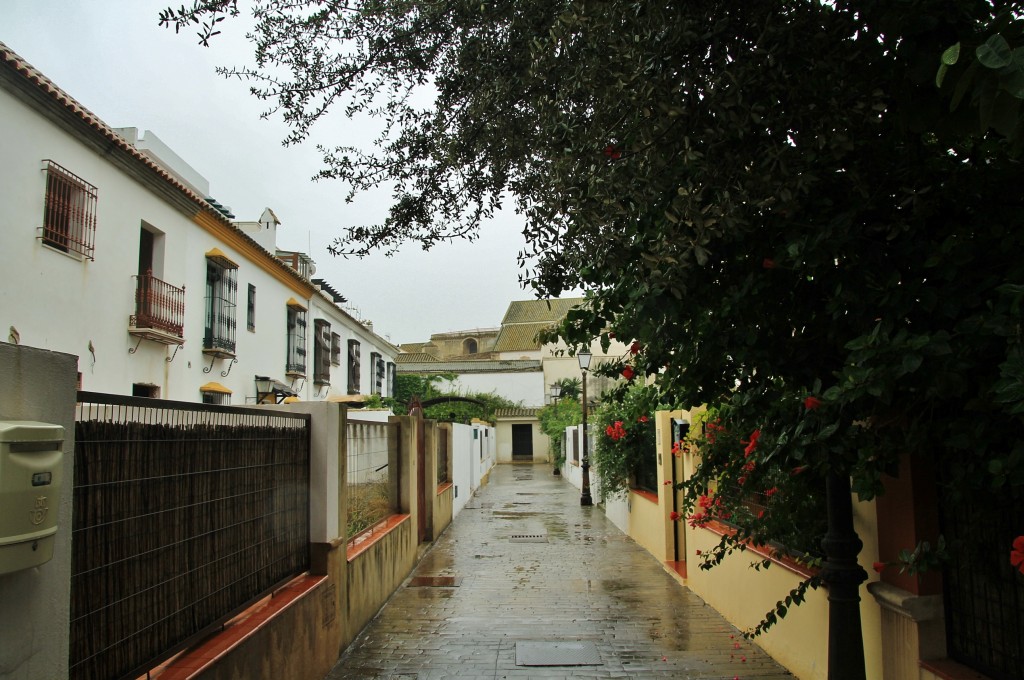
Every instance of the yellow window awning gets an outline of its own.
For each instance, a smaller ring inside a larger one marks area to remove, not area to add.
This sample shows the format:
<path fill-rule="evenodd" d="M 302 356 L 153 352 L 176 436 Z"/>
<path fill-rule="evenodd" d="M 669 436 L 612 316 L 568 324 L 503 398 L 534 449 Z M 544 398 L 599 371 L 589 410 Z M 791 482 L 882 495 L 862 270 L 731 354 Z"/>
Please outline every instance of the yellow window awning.
<path fill-rule="evenodd" d="M 294 396 L 290 396 L 285 398 L 282 402 L 282 403 L 286 404 L 291 403 L 295 403 L 301 401 L 298 397 Z"/>
<path fill-rule="evenodd" d="M 239 265 L 232 260 L 222 251 L 218 248 L 215 247 L 205 253 L 205 257 L 226 268 L 231 269 L 238 269 Z"/>
<path fill-rule="evenodd" d="M 306 306 L 293 297 L 289 298 L 286 304 L 289 308 L 291 308 L 302 311 L 307 311 Z"/>
<path fill-rule="evenodd" d="M 232 391 L 221 384 L 216 382 L 208 382 L 199 388 L 201 392 L 209 392 L 223 394 L 232 394 Z"/>

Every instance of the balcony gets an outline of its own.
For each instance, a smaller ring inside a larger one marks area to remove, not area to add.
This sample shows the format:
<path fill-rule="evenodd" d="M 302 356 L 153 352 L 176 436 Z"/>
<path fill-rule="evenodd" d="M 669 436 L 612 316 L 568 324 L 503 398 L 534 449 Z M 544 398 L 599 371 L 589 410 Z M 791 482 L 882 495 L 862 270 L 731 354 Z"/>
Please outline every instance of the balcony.
<path fill-rule="evenodd" d="M 180 345 L 184 343 L 183 330 L 185 303 L 185 287 L 177 288 L 153 276 L 151 271 L 145 274 L 136 276 L 137 281 L 136 292 L 136 312 L 130 316 L 128 332 L 134 336 L 168 345 Z"/>

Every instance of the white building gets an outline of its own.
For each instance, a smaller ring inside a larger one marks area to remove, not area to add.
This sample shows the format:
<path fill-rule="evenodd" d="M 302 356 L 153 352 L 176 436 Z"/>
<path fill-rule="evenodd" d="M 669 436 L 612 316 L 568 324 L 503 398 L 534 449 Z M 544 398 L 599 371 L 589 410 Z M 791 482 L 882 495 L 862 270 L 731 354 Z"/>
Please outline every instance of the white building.
<path fill-rule="evenodd" d="M 335 303 L 340 296 L 324 282 L 314 283 L 312 261 L 297 252 L 275 257 L 274 238 L 280 222 L 269 208 L 256 223 L 234 223 L 229 210 L 210 198 L 207 181 L 148 131 L 141 137 L 135 128 L 113 130 L 0 42 L 0 116 L 6 132 L 0 139 L 0 250 L 3 260 L 0 290 L 0 339 L 78 355 L 81 389 L 107 393 L 236 404 L 294 396 L 303 400 L 338 398 L 353 394 L 389 393 L 397 349 Z M 271 388 L 257 394 L 257 375 Z"/>

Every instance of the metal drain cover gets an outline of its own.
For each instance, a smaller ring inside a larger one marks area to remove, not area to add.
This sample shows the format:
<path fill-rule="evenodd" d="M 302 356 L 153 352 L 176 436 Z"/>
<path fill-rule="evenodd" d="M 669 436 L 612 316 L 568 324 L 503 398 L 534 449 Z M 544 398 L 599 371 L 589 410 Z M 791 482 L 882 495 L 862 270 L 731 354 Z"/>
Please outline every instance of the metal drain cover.
<path fill-rule="evenodd" d="M 462 578 L 449 576 L 419 576 L 410 578 L 409 587 L 457 587 L 461 585 Z"/>
<path fill-rule="evenodd" d="M 565 642 L 529 641 L 518 641 L 516 645 L 516 666 L 568 666 L 603 665 L 600 655 L 595 643 L 588 641 Z"/>
<path fill-rule="evenodd" d="M 528 535 L 513 535 L 509 537 L 510 542 L 517 543 L 547 543 L 549 538 L 544 534 L 532 534 Z"/>

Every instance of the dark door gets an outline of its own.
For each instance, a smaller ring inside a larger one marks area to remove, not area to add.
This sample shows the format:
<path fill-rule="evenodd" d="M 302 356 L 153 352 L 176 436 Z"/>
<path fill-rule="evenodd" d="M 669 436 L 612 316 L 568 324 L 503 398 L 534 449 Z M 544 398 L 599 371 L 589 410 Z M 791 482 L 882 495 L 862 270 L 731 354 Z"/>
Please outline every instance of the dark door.
<path fill-rule="evenodd" d="M 512 457 L 513 461 L 533 461 L 533 445 L 532 424 L 512 424 Z"/>

